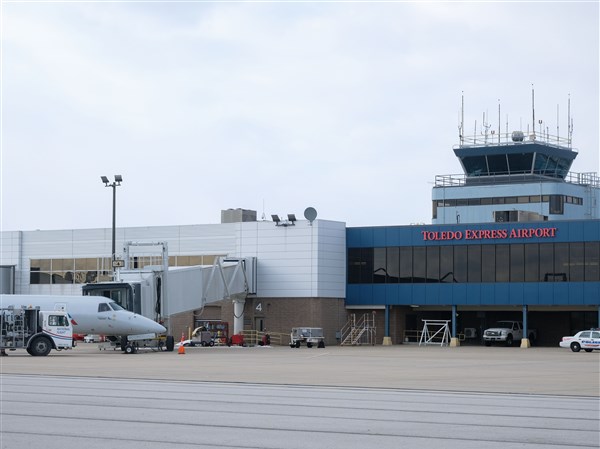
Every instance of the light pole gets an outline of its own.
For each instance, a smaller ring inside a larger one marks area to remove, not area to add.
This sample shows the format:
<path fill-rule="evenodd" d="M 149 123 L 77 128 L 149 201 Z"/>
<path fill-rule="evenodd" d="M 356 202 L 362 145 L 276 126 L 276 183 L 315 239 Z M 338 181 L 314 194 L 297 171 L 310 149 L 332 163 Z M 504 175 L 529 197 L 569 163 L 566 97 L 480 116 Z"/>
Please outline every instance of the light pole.
<path fill-rule="evenodd" d="M 110 183 L 109 179 L 105 176 L 101 176 L 102 181 L 105 185 L 105 187 L 112 187 L 113 191 L 113 200 L 112 223 L 112 243 L 111 266 L 114 275 L 114 264 L 116 252 L 116 191 L 116 187 L 120 186 L 123 180 L 121 175 L 114 175 L 114 182 Z"/>

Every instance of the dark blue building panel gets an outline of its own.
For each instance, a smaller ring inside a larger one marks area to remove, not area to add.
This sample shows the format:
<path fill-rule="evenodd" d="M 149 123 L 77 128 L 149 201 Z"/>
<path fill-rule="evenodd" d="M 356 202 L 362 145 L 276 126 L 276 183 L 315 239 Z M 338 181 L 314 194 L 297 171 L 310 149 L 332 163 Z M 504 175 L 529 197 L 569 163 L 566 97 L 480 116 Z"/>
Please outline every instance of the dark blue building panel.
<path fill-rule="evenodd" d="M 554 222 L 498 223 L 451 225 L 347 228 L 348 269 L 346 305 L 401 305 L 434 306 L 462 305 L 475 306 L 518 306 L 529 305 L 552 306 L 596 306 L 600 304 L 600 219 Z"/>

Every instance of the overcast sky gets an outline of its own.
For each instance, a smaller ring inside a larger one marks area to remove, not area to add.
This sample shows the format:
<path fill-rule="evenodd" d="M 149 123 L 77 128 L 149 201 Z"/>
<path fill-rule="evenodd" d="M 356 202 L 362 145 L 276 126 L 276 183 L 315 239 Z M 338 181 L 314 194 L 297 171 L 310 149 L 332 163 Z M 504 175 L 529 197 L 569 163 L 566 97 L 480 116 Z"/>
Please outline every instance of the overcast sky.
<path fill-rule="evenodd" d="M 571 171 L 599 172 L 599 2 L 359 3 L 281 2 L 263 3 L 246 2 L 2 3 L 1 230 L 66 229 L 112 227 L 112 189 L 104 188 L 99 176 L 123 175 L 124 182 L 117 190 L 117 227 L 220 223 L 221 209 L 240 208 L 257 210 L 257 216 L 294 213 L 300 218 L 308 205 L 318 210 L 318 218 L 346 222 L 348 226 L 431 223 L 431 189 L 436 175 L 463 173 L 452 149 L 457 143 L 462 91 L 464 92 L 466 132 L 470 134 L 485 112 L 496 129 L 501 104 L 501 130 L 525 129 L 531 122 L 531 89 L 534 84 L 536 116 L 556 134 L 557 117 L 561 135 L 566 136 L 568 95 L 574 124 L 573 143 L 579 152 Z"/>

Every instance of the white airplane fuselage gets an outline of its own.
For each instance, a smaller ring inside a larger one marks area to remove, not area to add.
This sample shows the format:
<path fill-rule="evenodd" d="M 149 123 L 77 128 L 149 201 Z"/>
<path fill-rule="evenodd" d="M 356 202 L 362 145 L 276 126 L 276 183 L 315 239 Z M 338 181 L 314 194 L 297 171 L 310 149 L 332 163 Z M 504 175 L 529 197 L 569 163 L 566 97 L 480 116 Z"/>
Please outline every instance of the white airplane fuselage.
<path fill-rule="evenodd" d="M 150 319 L 123 309 L 111 299 L 97 296 L 19 295 L 13 295 L 1 294 L 0 299 L 0 309 L 12 306 L 39 307 L 42 311 L 63 310 L 67 312 L 73 325 L 73 332 L 81 334 L 100 334 L 108 336 L 124 336 L 146 334 L 158 334 L 166 332 L 166 328 Z"/>

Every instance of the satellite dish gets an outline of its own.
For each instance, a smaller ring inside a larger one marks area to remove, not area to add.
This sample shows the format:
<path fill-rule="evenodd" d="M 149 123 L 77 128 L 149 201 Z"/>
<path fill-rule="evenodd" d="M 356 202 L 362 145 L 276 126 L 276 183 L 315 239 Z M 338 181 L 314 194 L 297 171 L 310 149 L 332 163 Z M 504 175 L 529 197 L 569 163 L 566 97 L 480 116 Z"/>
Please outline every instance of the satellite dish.
<path fill-rule="evenodd" d="M 304 217 L 311 223 L 316 219 L 317 215 L 317 211 L 313 207 L 309 207 L 305 209 L 304 213 Z"/>

